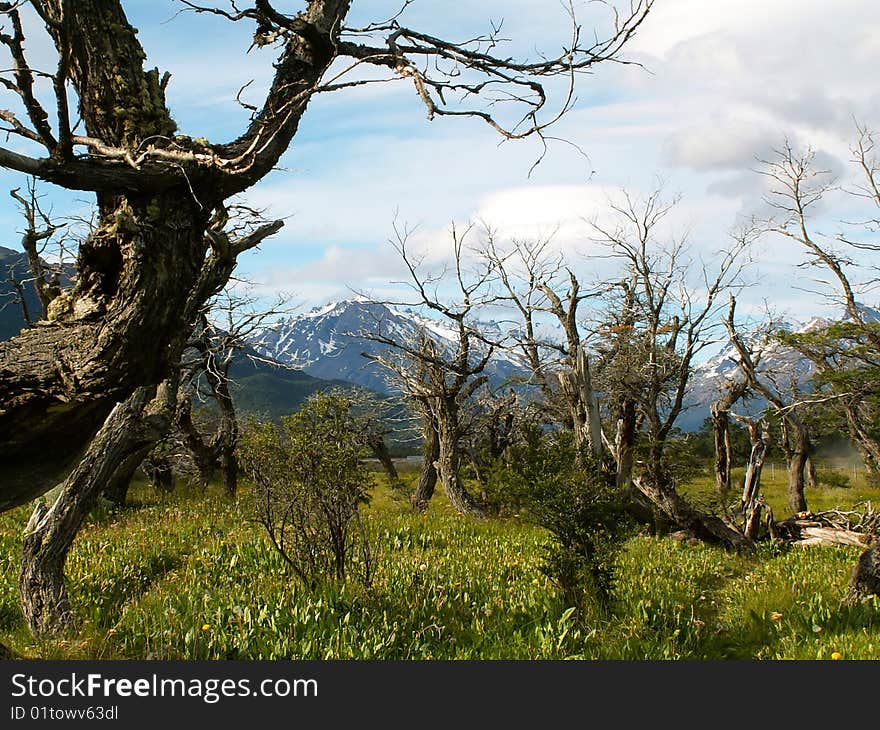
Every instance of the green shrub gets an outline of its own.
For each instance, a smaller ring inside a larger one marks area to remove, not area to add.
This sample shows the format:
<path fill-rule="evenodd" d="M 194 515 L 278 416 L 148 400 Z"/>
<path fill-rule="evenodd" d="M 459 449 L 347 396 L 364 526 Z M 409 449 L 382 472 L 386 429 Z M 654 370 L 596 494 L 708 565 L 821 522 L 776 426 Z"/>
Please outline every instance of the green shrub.
<path fill-rule="evenodd" d="M 852 486 L 849 476 L 843 471 L 835 469 L 821 469 L 817 471 L 816 479 L 819 486 L 833 488 L 848 488 Z"/>
<path fill-rule="evenodd" d="M 370 584 L 374 560 L 358 508 L 367 501 L 371 477 L 362 460 L 364 453 L 353 424 L 349 400 L 339 396 L 319 394 L 308 401 L 298 413 L 281 419 L 281 425 L 249 421 L 240 438 L 240 461 L 254 485 L 256 519 L 264 526 L 272 544 L 299 579 L 310 586 L 327 579 L 343 581 L 349 568 L 357 564 L 361 581 Z"/>
<path fill-rule="evenodd" d="M 612 477 L 593 464 L 579 466 L 575 447 L 570 433 L 543 433 L 536 429 L 529 434 L 524 443 L 513 447 L 510 452 L 506 471 L 502 472 L 508 498 L 517 502 L 528 519 L 546 529 L 551 534 L 551 541 L 546 545 L 542 569 L 546 576 L 557 585 L 569 605 L 582 606 L 584 597 L 591 596 L 603 607 L 608 603 L 614 561 L 625 539 L 631 534 L 632 526 L 626 511 L 626 499 L 615 487 Z"/>

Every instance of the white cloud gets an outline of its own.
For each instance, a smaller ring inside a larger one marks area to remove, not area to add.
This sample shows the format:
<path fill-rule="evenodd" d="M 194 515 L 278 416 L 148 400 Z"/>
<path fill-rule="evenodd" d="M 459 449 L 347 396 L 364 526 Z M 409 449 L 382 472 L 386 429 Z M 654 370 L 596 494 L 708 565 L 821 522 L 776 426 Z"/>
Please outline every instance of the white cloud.
<path fill-rule="evenodd" d="M 591 251 L 584 219 L 604 209 L 607 196 L 622 188 L 650 191 L 658 174 L 670 175 L 669 190 L 685 194 L 672 222 L 679 231 L 693 226 L 694 246 L 710 253 L 737 220 L 758 209 L 767 182 L 751 170 L 785 136 L 821 150 L 822 164 L 843 173 L 856 118 L 880 127 L 880 98 L 875 79 L 880 59 L 880 21 L 875 0 L 659 0 L 625 52 L 647 68 L 603 64 L 579 81 L 577 106 L 551 132 L 582 147 L 588 158 L 551 139 L 549 156 L 527 177 L 541 145 L 498 143 L 498 136 L 476 120 L 439 119 L 427 124 L 424 109 L 408 83 L 351 90 L 313 100 L 280 171 L 247 193 L 248 201 L 288 220 L 284 230 L 259 253 L 246 257 L 241 268 L 273 289 L 289 289 L 315 301 L 353 287 L 386 287 L 401 276 L 387 240 L 395 217 L 419 227 L 411 242 L 429 255 L 427 264 L 444 261 L 450 221 L 485 220 L 511 236 L 542 236 L 555 229 L 558 248 L 579 256 Z M 206 17 L 188 15 L 162 26 L 178 6 L 171 2 L 136 0 L 126 4 L 153 62 L 174 72 L 168 96 L 191 134 L 210 122 L 224 137 L 239 130 L 248 116 L 233 103 L 239 87 L 253 77 L 246 98 L 257 103 L 271 76 L 270 52 L 243 53 L 250 41 L 245 27 Z M 563 4 L 541 0 L 471 0 L 457 3 L 413 3 L 405 17 L 412 26 L 440 36 L 465 37 L 487 30 L 490 20 L 505 19 L 504 34 L 514 40 L 505 51 L 533 56 L 555 52 L 569 40 Z M 761 257 L 773 282 L 796 282 L 792 251 L 773 248 Z M 399 0 L 365 0 L 353 4 L 352 24 L 389 16 L 400 6 Z M 577 3 L 586 34 L 595 19 L 608 20 L 601 5 L 582 0 Z M 33 60 L 39 67 L 52 66 L 45 34 L 33 38 Z M 202 31 L 199 44 L 184 41 L 196 24 Z M 758 300 L 771 289 L 756 287 L 751 296 Z M 809 306 L 807 299 L 796 293 L 793 306 Z M 790 296 L 774 286 L 774 297 Z"/>

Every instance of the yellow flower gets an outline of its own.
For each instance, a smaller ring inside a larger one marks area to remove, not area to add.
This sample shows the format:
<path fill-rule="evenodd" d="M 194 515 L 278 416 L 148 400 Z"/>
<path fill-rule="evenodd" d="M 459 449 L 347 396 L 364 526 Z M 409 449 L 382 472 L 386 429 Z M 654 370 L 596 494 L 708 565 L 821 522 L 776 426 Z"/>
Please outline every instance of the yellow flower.
<path fill-rule="evenodd" d="M 843 655 L 839 652 L 836 651 L 831 654 L 831 659 L 834 660 L 841 660 Z"/>
<path fill-rule="evenodd" d="M 202 631 L 206 631 L 210 630 L 211 626 L 208 624 L 203 624 L 202 627 Z"/>

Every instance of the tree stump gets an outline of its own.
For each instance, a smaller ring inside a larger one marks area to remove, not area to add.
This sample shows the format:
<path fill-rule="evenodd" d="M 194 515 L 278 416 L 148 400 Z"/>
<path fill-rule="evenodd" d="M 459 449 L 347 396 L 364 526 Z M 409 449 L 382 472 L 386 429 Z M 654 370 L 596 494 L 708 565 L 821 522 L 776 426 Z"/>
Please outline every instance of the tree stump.
<path fill-rule="evenodd" d="M 845 600 L 850 604 L 854 604 L 872 595 L 880 596 L 880 540 L 875 539 L 870 548 L 863 552 L 854 568 Z"/>

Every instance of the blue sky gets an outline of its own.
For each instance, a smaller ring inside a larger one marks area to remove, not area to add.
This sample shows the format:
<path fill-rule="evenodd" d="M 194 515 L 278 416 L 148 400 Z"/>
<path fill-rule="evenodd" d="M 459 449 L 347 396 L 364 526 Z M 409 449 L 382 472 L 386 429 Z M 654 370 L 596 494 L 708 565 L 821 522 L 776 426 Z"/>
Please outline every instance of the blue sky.
<path fill-rule="evenodd" d="M 659 0 L 626 54 L 646 67 L 608 65 L 579 80 L 576 106 L 553 131 L 581 147 L 590 157 L 587 161 L 563 144 L 554 144 L 548 157 L 528 176 L 539 149 L 529 142 L 499 144 L 498 136 L 475 120 L 439 119 L 429 123 L 409 82 L 383 85 L 322 96 L 313 101 L 282 167 L 246 194 L 244 199 L 288 220 L 283 232 L 241 260 L 239 271 L 268 291 L 285 290 L 309 306 L 346 295 L 352 288 L 382 293 L 402 272 L 387 242 L 394 218 L 419 226 L 415 242 L 441 263 L 450 221 L 486 220 L 510 236 L 540 235 L 558 227 L 556 245 L 587 269 L 591 243 L 583 219 L 602 214 L 608 198 L 624 187 L 636 193 L 649 191 L 661 175 L 669 192 L 683 194 L 671 225 L 679 232 L 689 228 L 695 251 L 709 257 L 722 246 L 731 227 L 761 207 L 764 181 L 752 170 L 786 136 L 796 144 L 813 144 L 831 168 L 845 175 L 855 119 L 880 128 L 880 99 L 875 80 L 880 61 L 880 18 L 873 0 Z M 238 88 L 253 79 L 244 99 L 256 104 L 270 77 L 272 56 L 269 50 L 246 52 L 250 39 L 248 27 L 186 12 L 172 0 L 139 0 L 123 3 L 153 63 L 173 74 L 168 99 L 183 132 L 220 141 L 237 136 L 247 116 L 233 101 Z M 489 21 L 503 18 L 512 53 L 555 52 L 568 38 L 562 5 L 544 0 L 464 0 L 456 3 L 416 0 L 404 18 L 407 24 L 439 36 L 467 37 L 487 30 Z M 788 243 L 766 240 L 753 276 L 761 283 L 746 294 L 753 307 L 766 298 L 793 316 L 810 315 L 817 305 L 796 285 L 798 252 Z M 353 0 L 352 23 L 388 17 L 400 2 Z M 58 211 L 85 207 L 80 195 L 52 193 Z M 0 195 L 0 224 L 11 230 L 18 226 L 13 205 Z M 594 3 L 578 3 L 584 25 L 607 18 Z M 50 55 L 36 36 L 31 45 L 32 63 Z M 10 173 L 1 174 L 0 184 L 11 188 L 24 182 Z M 830 230 L 839 211 L 829 208 L 824 223 Z M 292 12 L 299 4 L 289 1 L 278 6 Z"/>

